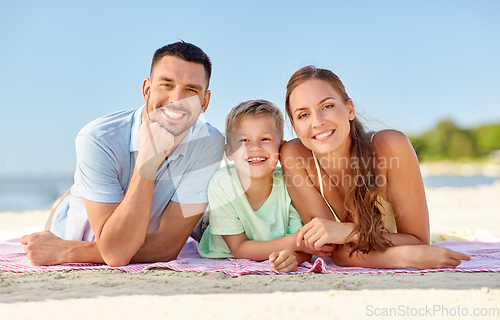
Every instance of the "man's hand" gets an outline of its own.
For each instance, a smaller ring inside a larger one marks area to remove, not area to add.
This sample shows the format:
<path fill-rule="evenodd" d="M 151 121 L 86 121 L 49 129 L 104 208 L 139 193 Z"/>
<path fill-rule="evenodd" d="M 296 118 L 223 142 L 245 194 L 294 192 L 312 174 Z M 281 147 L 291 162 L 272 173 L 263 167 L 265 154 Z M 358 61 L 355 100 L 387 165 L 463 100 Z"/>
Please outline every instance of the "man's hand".
<path fill-rule="evenodd" d="M 157 169 L 167 157 L 174 145 L 174 136 L 159 124 L 148 119 L 146 119 L 142 122 L 138 136 L 138 154 L 136 164 L 140 176 L 146 179 L 153 180 L 155 179 Z"/>
<path fill-rule="evenodd" d="M 65 263 L 65 255 L 67 251 L 64 247 L 63 240 L 53 234 L 49 231 L 45 231 L 36 233 L 23 236 L 20 240 L 21 244 L 25 245 L 24 249 L 32 265 L 37 266 L 55 265 Z"/>
<path fill-rule="evenodd" d="M 67 253 L 67 248 L 64 248 L 64 241 L 60 238 L 56 236 L 49 231 L 45 231 L 36 233 L 23 236 L 20 240 L 21 244 L 25 245 L 24 249 L 32 265 L 37 266 L 55 265 L 65 263 L 65 256 Z"/>

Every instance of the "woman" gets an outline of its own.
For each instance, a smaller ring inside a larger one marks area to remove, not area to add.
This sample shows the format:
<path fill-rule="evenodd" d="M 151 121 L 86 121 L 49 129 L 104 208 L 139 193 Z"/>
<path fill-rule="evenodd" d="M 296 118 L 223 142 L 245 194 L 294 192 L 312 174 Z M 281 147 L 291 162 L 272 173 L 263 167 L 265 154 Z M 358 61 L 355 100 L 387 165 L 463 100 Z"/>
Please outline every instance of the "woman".
<path fill-rule="evenodd" d="M 455 268 L 461 261 L 471 259 L 468 255 L 437 246 L 429 246 L 429 219 L 423 183 L 416 154 L 404 133 L 392 130 L 367 133 L 356 115 L 354 106 L 339 78 L 331 71 L 308 66 L 297 71 L 288 82 L 286 97 L 286 111 L 298 138 L 286 143 L 281 150 L 281 161 L 290 195 L 305 225 L 298 233 L 297 244 L 304 242 L 307 247 L 319 249 L 325 245 L 337 245 L 331 257 L 337 265 L 379 268 L 398 268 L 411 267 L 420 269 L 435 268 Z"/>

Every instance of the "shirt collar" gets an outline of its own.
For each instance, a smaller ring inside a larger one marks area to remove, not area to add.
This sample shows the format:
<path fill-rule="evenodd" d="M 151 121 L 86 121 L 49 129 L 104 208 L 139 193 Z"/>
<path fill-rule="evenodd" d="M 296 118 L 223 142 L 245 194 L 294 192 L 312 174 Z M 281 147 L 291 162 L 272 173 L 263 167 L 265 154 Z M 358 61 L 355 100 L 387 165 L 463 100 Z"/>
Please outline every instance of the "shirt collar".
<path fill-rule="evenodd" d="M 203 114 L 201 114 L 199 118 L 188 131 L 186 135 L 181 142 L 174 151 L 168 158 L 167 161 L 172 161 L 176 159 L 180 156 L 185 156 L 188 152 L 190 146 L 193 141 L 202 137 L 208 134 L 207 124 L 205 121 Z"/>
<path fill-rule="evenodd" d="M 142 121 L 142 115 L 145 105 L 143 105 L 143 106 L 137 109 L 134 113 L 132 117 L 131 133 L 130 142 L 130 152 L 137 152 L 138 150 L 138 136 L 140 128 Z"/>

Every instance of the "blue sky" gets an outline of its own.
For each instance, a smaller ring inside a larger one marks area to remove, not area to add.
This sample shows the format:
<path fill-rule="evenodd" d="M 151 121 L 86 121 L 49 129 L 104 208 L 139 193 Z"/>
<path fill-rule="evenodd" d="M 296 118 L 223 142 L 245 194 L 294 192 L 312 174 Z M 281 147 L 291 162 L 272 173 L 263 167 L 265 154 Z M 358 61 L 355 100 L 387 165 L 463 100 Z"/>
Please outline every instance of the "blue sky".
<path fill-rule="evenodd" d="M 261 98 L 271 100 L 283 109 L 286 81 L 298 68 L 310 64 L 330 69 L 339 75 L 360 113 L 369 119 L 372 128 L 389 127 L 408 133 L 419 133 L 432 127 L 442 118 L 451 118 L 464 127 L 500 121 L 500 104 L 497 97 L 500 86 L 500 1 L 404 1 L 247 1 L 243 2 L 229 1 L 122 1 L 118 2 L 84 1 L 3 1 L 0 5 L 0 103 L 2 114 L 0 121 L 0 174 L 21 173 L 69 173 L 75 169 L 74 138 L 84 125 L 96 118 L 118 110 L 138 108 L 142 105 L 141 83 L 148 75 L 151 57 L 157 48 L 180 39 L 199 45 L 213 60 L 213 73 L 211 83 L 212 99 L 205 118 L 222 131 L 224 118 L 231 107 L 244 100 Z"/>

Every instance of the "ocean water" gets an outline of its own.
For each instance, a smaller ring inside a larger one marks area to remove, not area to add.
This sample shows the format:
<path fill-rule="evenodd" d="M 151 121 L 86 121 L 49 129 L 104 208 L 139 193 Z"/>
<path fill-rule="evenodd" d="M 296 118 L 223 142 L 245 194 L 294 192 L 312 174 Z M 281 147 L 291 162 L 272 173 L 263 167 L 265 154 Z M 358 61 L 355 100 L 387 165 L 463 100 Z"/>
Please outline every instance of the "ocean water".
<path fill-rule="evenodd" d="M 19 211 L 39 209 L 49 208 L 58 197 L 72 185 L 73 181 L 73 175 L 50 175 L 28 176 L 0 176 L 0 212 L 11 211 Z"/>
<path fill-rule="evenodd" d="M 0 176 L 0 212 L 13 211 L 19 211 L 49 208 L 54 201 L 73 184 L 73 175 L 66 175 L 20 176 Z M 440 176 L 429 176 L 424 178 L 424 186 L 437 188 L 442 187 L 470 187 L 482 185 L 491 185 L 500 180 L 500 177 L 490 177 L 481 175 L 469 176 L 453 176 L 444 175 Z"/>
<path fill-rule="evenodd" d="M 424 183 L 425 187 L 431 188 L 448 187 L 471 187 L 483 185 L 491 185 L 495 183 L 500 180 L 500 177 L 495 177 L 480 175 L 465 176 L 453 175 L 438 175 L 436 176 L 428 176 L 424 178 Z"/>

